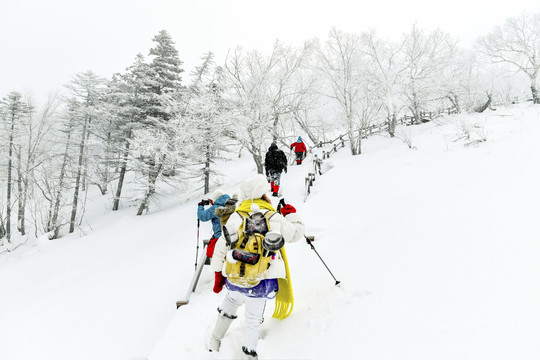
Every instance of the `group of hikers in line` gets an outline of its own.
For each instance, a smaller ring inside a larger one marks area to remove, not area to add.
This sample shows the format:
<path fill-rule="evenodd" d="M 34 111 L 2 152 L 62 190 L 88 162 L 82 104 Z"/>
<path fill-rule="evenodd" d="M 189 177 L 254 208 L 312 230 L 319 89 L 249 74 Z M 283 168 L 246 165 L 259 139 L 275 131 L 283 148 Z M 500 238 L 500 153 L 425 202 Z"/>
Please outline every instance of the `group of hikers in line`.
<path fill-rule="evenodd" d="M 272 196 L 279 196 L 281 172 L 287 172 L 287 158 L 285 154 L 282 150 L 278 149 L 277 145 L 274 141 L 270 146 L 265 156 L 264 166 L 265 166 L 266 175 L 269 179 L 271 186 Z M 290 150 L 294 149 L 296 157 L 296 164 L 301 165 L 304 158 L 306 157 L 307 149 L 300 135 L 295 143 L 290 144 Z"/>
<path fill-rule="evenodd" d="M 267 299 L 275 299 L 274 318 L 283 319 L 289 315 L 293 306 L 292 287 L 284 244 L 298 241 L 304 237 L 305 227 L 295 208 L 282 199 L 276 210 L 267 194 L 271 192 L 273 196 L 278 196 L 281 172 L 287 170 L 287 159 L 284 153 L 272 142 L 265 158 L 266 177 L 261 174 L 254 175 L 242 182 L 238 193 L 231 196 L 218 189 L 213 192 L 208 200 L 209 208 L 205 209 L 206 201 L 198 203 L 197 216 L 200 221 L 212 221 L 213 234 L 207 247 L 207 255 L 211 260 L 211 266 L 215 277 L 213 291 L 219 294 L 226 287 L 226 294 L 219 307 L 216 323 L 207 343 L 209 351 L 216 352 L 220 349 L 221 341 L 234 320 L 239 307 L 245 303 L 245 333 L 242 354 L 248 360 L 259 359 L 256 350 Z M 290 147 L 295 150 L 297 166 L 301 164 L 307 153 L 305 145 L 300 136 Z"/>

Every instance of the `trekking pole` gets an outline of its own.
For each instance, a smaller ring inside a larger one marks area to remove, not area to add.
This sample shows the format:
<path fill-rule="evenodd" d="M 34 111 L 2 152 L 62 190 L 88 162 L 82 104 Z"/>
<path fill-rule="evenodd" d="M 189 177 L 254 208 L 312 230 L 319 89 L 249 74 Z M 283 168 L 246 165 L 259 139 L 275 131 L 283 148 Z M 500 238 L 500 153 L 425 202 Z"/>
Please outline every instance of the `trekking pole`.
<path fill-rule="evenodd" d="M 279 201 L 276 211 L 279 213 L 281 213 L 281 211 L 280 211 L 282 207 L 286 205 L 284 198 L 283 198 Z"/>
<path fill-rule="evenodd" d="M 310 245 L 311 249 L 315 251 L 315 252 L 327 269 L 335 281 L 335 285 L 337 285 L 341 282 L 337 280 L 328 267 L 319 254 L 312 243 L 313 239 L 314 241 L 314 236 L 305 236 L 306 240 L 306 242 Z"/>
<path fill-rule="evenodd" d="M 199 249 L 199 237 L 200 223 L 200 219 L 197 219 L 197 236 L 196 251 L 195 268 L 196 270 L 197 268 L 198 251 Z"/>
<path fill-rule="evenodd" d="M 289 161 L 291 166 L 293 165 L 294 161 L 294 159 L 292 155 L 292 148 L 291 148 L 289 153 L 289 157 L 290 161 Z"/>

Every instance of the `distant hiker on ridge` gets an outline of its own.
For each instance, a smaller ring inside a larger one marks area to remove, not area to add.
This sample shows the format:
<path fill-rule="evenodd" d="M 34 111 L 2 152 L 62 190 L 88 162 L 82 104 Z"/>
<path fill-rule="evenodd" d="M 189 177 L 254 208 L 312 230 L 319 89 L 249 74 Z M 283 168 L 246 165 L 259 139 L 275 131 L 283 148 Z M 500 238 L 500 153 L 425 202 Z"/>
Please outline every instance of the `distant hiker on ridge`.
<path fill-rule="evenodd" d="M 266 175 L 271 182 L 270 187 L 271 185 L 272 196 L 278 196 L 280 184 L 281 171 L 287 172 L 287 160 L 286 156 L 282 150 L 279 150 L 275 142 L 273 142 L 266 153 L 264 166 L 266 170 Z"/>
<path fill-rule="evenodd" d="M 306 156 L 307 154 L 307 150 L 306 146 L 302 140 L 301 136 L 299 136 L 297 140 L 297 141 L 290 145 L 291 150 L 293 147 L 296 155 L 296 161 L 297 165 L 301 165 L 303 160 Z"/>

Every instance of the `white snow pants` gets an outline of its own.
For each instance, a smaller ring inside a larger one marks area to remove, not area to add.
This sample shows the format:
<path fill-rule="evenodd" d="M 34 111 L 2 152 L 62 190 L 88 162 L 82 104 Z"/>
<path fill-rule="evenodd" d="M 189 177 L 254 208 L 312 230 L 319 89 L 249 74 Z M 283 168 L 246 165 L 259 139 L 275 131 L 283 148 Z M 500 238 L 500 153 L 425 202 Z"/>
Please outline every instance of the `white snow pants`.
<path fill-rule="evenodd" d="M 266 298 L 259 298 L 249 297 L 237 291 L 232 291 L 227 289 L 227 293 L 220 307 L 221 310 L 229 314 L 236 315 L 237 308 L 245 303 L 245 322 L 246 324 L 244 345 L 250 350 L 255 350 L 260 336 L 260 329 L 266 302 Z"/>

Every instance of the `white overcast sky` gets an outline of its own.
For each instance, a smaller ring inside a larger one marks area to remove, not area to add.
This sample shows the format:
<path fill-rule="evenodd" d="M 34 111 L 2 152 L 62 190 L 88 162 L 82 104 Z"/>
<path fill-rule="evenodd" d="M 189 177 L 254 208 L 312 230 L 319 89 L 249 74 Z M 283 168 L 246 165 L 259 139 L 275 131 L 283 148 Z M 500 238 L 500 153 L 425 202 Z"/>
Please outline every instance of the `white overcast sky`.
<path fill-rule="evenodd" d="M 269 1 L 251 0 L 0 0 L 0 98 L 13 90 L 25 93 L 33 92 L 37 99 L 49 91 L 61 88 L 76 73 L 89 70 L 106 77 L 116 72 L 121 72 L 132 63 L 137 52 L 147 56 L 152 43 L 151 38 L 164 28 L 174 38 L 186 75 L 197 65 L 203 52 L 214 51 L 219 62 L 223 59 L 228 49 L 240 45 L 247 49 L 257 48 L 265 52 L 277 38 L 286 44 L 299 45 L 306 39 L 317 37 L 324 39 L 332 26 L 347 32 L 360 32 L 372 26 L 383 36 L 396 38 L 415 22 L 422 28 L 439 28 L 466 42 L 486 33 L 509 17 L 526 12 L 540 12 L 540 0 L 516 0 L 500 2 L 496 0 L 390 0 L 275 0 Z"/>

